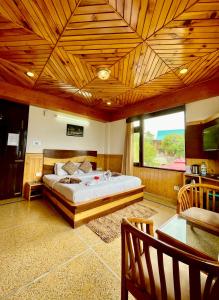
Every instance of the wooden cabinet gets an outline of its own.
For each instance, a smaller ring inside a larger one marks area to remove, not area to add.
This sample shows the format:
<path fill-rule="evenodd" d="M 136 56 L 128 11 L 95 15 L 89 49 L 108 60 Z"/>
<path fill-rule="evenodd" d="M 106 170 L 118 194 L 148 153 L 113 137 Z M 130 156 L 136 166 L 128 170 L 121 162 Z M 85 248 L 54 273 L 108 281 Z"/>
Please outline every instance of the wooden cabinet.
<path fill-rule="evenodd" d="M 30 200 L 42 196 L 43 184 L 44 183 L 38 182 L 28 182 L 25 184 L 24 191 L 24 197 L 26 200 Z"/>
<path fill-rule="evenodd" d="M 183 185 L 191 183 L 192 180 L 195 180 L 195 183 L 209 184 L 219 186 L 219 175 L 214 174 L 210 174 L 205 176 L 202 176 L 194 174 L 188 174 L 184 173 L 183 176 Z"/>

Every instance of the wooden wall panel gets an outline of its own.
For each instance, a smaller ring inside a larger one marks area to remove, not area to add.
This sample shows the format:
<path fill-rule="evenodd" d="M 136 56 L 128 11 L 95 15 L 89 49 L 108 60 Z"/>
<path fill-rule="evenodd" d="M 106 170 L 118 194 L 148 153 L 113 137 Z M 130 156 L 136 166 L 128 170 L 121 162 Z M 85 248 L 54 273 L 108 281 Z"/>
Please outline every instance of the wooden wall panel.
<path fill-rule="evenodd" d="M 207 159 L 191 158 L 187 158 L 186 160 L 186 164 L 189 165 L 197 164 L 198 165 L 202 165 L 200 164 L 204 161 L 206 163 L 207 169 L 207 173 L 210 173 L 219 174 L 219 160 Z"/>
<path fill-rule="evenodd" d="M 134 167 L 134 176 L 141 178 L 143 186 L 144 184 L 145 186 L 145 192 L 146 192 L 163 196 L 163 197 L 171 199 L 176 201 L 177 197 L 177 192 L 173 190 L 174 185 L 182 186 L 183 182 L 183 173 L 181 172 L 158 169 L 148 168 Z"/>
<path fill-rule="evenodd" d="M 25 158 L 24 175 L 23 179 L 23 183 L 31 181 L 35 181 L 39 179 L 36 176 L 36 172 L 42 172 L 43 162 L 43 154 L 41 153 L 26 153 Z"/>
<path fill-rule="evenodd" d="M 105 156 L 105 170 L 110 170 L 116 172 L 121 172 L 122 166 L 122 155 L 118 154 L 112 155 L 113 154 L 108 154 L 106 155 Z"/>

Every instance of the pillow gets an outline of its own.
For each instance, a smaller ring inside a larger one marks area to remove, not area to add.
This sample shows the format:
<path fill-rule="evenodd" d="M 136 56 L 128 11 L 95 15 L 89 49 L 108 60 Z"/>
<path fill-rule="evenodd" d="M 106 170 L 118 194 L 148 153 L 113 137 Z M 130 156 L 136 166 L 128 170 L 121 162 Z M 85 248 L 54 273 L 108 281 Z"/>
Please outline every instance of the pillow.
<path fill-rule="evenodd" d="M 90 162 L 86 161 L 84 161 L 79 167 L 79 169 L 83 171 L 84 173 L 88 173 L 92 171 L 92 166 Z"/>
<path fill-rule="evenodd" d="M 66 164 L 64 163 L 55 163 L 54 167 L 54 171 L 55 175 L 61 176 L 65 176 L 69 174 L 64 170 L 61 168 Z"/>
<path fill-rule="evenodd" d="M 70 161 L 69 161 L 63 165 L 62 168 L 62 169 L 68 173 L 69 175 L 73 175 L 78 168 L 77 165 Z"/>

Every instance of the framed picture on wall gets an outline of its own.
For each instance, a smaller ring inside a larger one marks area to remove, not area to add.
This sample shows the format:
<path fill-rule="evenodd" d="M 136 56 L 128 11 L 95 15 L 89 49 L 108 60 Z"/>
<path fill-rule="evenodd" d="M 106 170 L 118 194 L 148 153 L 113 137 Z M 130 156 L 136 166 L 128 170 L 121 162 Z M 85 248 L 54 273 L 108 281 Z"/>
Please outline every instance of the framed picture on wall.
<path fill-rule="evenodd" d="M 84 128 L 85 127 L 76 125 L 68 124 L 67 123 L 66 135 L 68 136 L 83 137 L 84 129 Z"/>

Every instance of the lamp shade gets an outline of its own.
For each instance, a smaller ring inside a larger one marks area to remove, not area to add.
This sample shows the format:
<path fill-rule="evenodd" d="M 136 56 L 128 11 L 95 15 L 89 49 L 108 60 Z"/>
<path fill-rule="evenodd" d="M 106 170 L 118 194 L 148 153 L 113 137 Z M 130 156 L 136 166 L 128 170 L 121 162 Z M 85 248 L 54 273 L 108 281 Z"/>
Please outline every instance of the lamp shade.
<path fill-rule="evenodd" d="M 106 80 L 109 79 L 111 71 L 110 70 L 105 68 L 102 68 L 98 70 L 97 73 L 98 78 L 102 80 Z"/>

